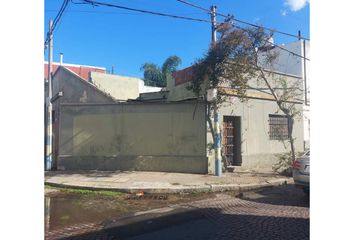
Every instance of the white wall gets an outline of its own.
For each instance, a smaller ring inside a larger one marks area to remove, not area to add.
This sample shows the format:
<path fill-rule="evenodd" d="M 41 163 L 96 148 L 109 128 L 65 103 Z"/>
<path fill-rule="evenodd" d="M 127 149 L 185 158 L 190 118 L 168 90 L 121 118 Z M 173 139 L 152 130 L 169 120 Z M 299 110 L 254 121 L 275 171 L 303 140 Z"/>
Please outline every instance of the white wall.
<path fill-rule="evenodd" d="M 274 48 L 274 49 L 270 51 L 277 53 L 277 57 L 274 61 L 272 65 L 265 64 L 265 54 L 260 54 L 259 56 L 260 60 L 259 63 L 268 69 L 275 71 L 281 72 L 287 74 L 298 76 L 304 79 L 305 75 L 304 68 L 305 68 L 304 64 L 306 64 L 306 77 L 307 99 L 308 103 L 310 103 L 310 61 L 304 59 L 300 57 L 278 48 Z M 286 44 L 280 46 L 294 53 L 299 55 L 304 56 L 304 46 L 305 48 L 305 52 L 306 58 L 311 59 L 310 52 L 310 42 L 305 40 L 305 47 L 302 40 L 298 40 L 298 41 Z M 304 141 L 309 142 L 310 138 L 310 107 L 304 105 L 303 111 L 304 133 Z"/>
<path fill-rule="evenodd" d="M 121 76 L 117 75 L 108 74 L 104 73 L 92 72 L 90 74 L 90 80 L 96 87 L 109 94 L 117 100 L 121 100 L 136 99 L 139 95 L 139 83 L 140 79 L 132 77 Z"/>
<path fill-rule="evenodd" d="M 139 82 L 139 93 L 146 93 L 153 92 L 157 92 L 161 91 L 162 88 L 160 87 L 145 86 L 144 81 L 140 79 Z"/>

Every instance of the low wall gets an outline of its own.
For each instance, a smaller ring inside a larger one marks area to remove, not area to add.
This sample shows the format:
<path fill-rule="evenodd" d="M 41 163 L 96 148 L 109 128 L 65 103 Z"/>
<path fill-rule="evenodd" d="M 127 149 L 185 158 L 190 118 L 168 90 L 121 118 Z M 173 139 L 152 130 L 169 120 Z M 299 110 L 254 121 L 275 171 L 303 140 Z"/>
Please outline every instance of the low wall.
<path fill-rule="evenodd" d="M 60 117 L 58 169 L 73 170 L 132 170 L 178 172 L 195 173 L 207 173 L 205 109 L 204 103 L 185 102 L 181 103 L 132 103 L 98 104 L 66 104 L 61 106 Z"/>

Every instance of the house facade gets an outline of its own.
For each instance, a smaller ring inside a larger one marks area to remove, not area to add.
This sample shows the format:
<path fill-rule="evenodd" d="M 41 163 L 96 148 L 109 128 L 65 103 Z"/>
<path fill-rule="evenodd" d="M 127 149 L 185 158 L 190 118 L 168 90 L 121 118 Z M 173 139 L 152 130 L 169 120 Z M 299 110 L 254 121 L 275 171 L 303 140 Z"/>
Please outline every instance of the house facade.
<path fill-rule="evenodd" d="M 291 151 L 288 139 L 288 120 L 280 111 L 273 97 L 264 83 L 253 78 L 249 83 L 250 86 L 246 93 L 246 99 L 241 100 L 235 91 L 226 87 L 218 89 L 218 93 L 225 96 L 226 100 L 218 109 L 221 129 L 222 145 L 222 153 L 224 160 L 224 164 L 228 164 L 234 166 L 239 169 L 265 169 L 270 170 L 277 159 L 278 154 Z M 141 94 L 141 97 L 147 101 L 158 101 L 158 99 L 165 101 L 183 101 L 195 98 L 194 93 L 186 89 L 193 77 L 192 68 L 187 68 L 174 74 L 174 80 L 168 83 L 166 91 L 158 94 Z M 208 161 L 208 173 L 215 173 L 215 158 L 213 148 L 213 139 L 210 128 L 213 123 L 213 115 L 210 109 L 210 104 L 206 103 L 206 116 L 210 116 L 210 124 L 207 124 L 206 134 L 207 144 L 206 154 Z M 292 134 L 295 140 L 295 149 L 298 151 L 304 151 L 304 123 L 301 115 L 295 120 Z M 276 83 L 278 78 L 282 78 L 290 84 L 300 83 L 300 87 L 303 80 L 301 76 L 292 75 L 273 71 L 273 74 L 269 74 L 269 79 L 272 83 Z M 293 100 L 294 107 L 300 112 L 303 112 L 303 102 L 301 98 Z M 299 89 L 300 96 L 303 89 Z M 202 91 L 205 91 L 205 87 L 202 87 Z"/>
<path fill-rule="evenodd" d="M 87 81 L 89 81 L 90 73 L 95 72 L 102 73 L 106 73 L 106 68 L 102 67 L 92 66 L 75 64 L 71 64 L 60 62 L 53 62 L 52 65 L 52 74 L 54 74 L 60 66 L 65 67 L 78 75 L 83 79 Z M 45 79 L 48 79 L 48 62 L 45 61 L 44 64 L 44 73 Z"/>
<path fill-rule="evenodd" d="M 213 122 L 210 105 L 205 98 L 197 98 L 194 93 L 186 89 L 193 77 L 192 68 L 187 68 L 174 74 L 174 78 L 169 81 L 166 88 L 153 92 L 139 92 L 140 80 L 96 72 L 90 73 L 88 81 L 64 66 L 58 68 L 53 77 L 53 95 L 63 91 L 63 96 L 54 103 L 54 120 L 55 167 L 60 170 L 132 170 L 178 172 L 208 174 L 215 174 L 215 160 L 211 127 Z M 224 95 L 227 101 L 219 107 L 222 143 L 223 164 L 233 166 L 237 169 L 270 169 L 277 158 L 277 154 L 291 151 L 288 142 L 288 121 L 279 110 L 272 96 L 263 83 L 255 79 L 250 81 L 250 87 L 247 91 L 245 99 L 241 100 L 234 91 L 226 86 L 218 89 L 218 94 Z M 301 118 L 295 120 L 293 134 L 296 151 L 302 151 L 304 138 L 303 122 Z M 302 77 L 275 71 L 274 78 L 283 78 L 289 82 L 302 82 Z M 294 105 L 299 111 L 303 111 L 302 99 L 293 99 Z"/>
<path fill-rule="evenodd" d="M 270 52 L 276 53 L 276 57 L 272 64 L 265 64 L 265 56 L 260 55 L 260 64 L 269 69 L 273 71 L 281 72 L 285 74 L 296 76 L 303 79 L 303 87 L 304 91 L 303 98 L 303 113 L 304 135 L 304 144 L 305 148 L 310 148 L 310 90 L 311 86 L 310 69 L 310 63 L 309 59 L 311 58 L 310 51 L 310 40 L 299 40 L 297 41 L 282 45 L 282 48 L 294 53 L 298 55 L 297 56 L 286 51 L 277 48 L 273 48 Z M 303 55 L 303 58 L 298 57 Z"/>

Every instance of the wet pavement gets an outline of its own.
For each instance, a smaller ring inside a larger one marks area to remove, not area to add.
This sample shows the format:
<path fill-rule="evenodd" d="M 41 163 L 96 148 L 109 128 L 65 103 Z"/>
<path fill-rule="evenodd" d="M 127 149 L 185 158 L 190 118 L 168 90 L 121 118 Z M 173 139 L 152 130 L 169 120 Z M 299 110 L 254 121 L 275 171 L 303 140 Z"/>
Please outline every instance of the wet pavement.
<path fill-rule="evenodd" d="M 88 191 L 81 193 L 71 192 L 67 190 L 55 188 L 46 188 L 45 205 L 45 229 L 46 233 L 54 232 L 58 231 L 63 232 L 74 226 L 78 226 L 82 225 L 84 229 L 86 224 L 101 224 L 110 220 L 127 216 L 137 212 L 160 208 L 175 204 L 193 201 L 207 197 L 214 197 L 213 193 L 205 194 L 141 194 L 137 194 L 115 193 L 111 196 L 107 196 L 100 194 L 87 193 Z"/>
<path fill-rule="evenodd" d="M 309 239 L 309 198 L 301 190 L 297 189 L 292 185 L 259 191 L 247 192 L 238 197 L 234 197 L 233 193 L 221 194 L 215 199 L 198 201 L 190 204 L 200 209 L 203 214 L 203 218 L 182 223 L 178 225 L 173 225 L 159 230 L 146 233 L 131 237 L 126 239 L 134 240 L 171 239 L 169 240 L 186 239 L 220 240 L 227 239 L 254 240 L 304 240 Z"/>
<path fill-rule="evenodd" d="M 106 219 L 118 217 L 124 214 L 125 210 L 121 203 L 113 201 L 109 201 L 101 199 L 89 199 L 84 197 L 69 195 L 67 196 L 61 196 L 45 197 L 45 212 L 46 230 L 51 231 L 78 224 L 98 222 L 102 221 Z"/>
<path fill-rule="evenodd" d="M 46 240 L 58 239 L 87 240 L 91 239 L 98 240 L 129 239 L 139 240 L 150 239 L 172 239 L 283 239 L 309 239 L 309 198 L 300 189 L 296 189 L 293 184 L 279 187 L 242 193 L 228 192 L 217 194 L 204 194 L 168 195 L 167 199 L 150 195 L 143 196 L 124 194 L 111 197 L 89 194 L 70 194 L 60 191 L 49 191 L 46 198 Z M 183 208 L 189 210 L 184 212 L 172 212 L 167 217 L 163 213 L 171 210 L 172 205 L 178 210 Z M 139 212 L 149 209 L 158 209 L 145 212 Z M 128 222 L 124 216 L 128 216 Z"/>

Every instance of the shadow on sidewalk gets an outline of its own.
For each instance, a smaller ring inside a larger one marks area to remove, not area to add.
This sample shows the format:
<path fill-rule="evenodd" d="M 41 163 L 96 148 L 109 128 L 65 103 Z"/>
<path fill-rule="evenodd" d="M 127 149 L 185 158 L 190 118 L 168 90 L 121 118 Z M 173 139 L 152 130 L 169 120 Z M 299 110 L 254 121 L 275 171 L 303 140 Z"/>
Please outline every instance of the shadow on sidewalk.
<path fill-rule="evenodd" d="M 253 192 L 247 192 L 243 193 L 238 197 L 244 200 L 275 205 L 289 206 L 302 207 L 309 207 L 310 203 L 309 196 L 305 194 L 302 190 L 297 188 L 292 184 L 289 185 L 276 187 L 261 190 Z"/>
<path fill-rule="evenodd" d="M 267 240 L 300 239 L 304 240 L 309 239 L 309 219 L 303 218 L 264 216 L 237 214 L 222 214 L 219 209 L 210 208 L 203 209 L 203 213 L 210 213 L 206 215 L 201 214 L 201 211 L 196 210 L 186 213 L 179 213 L 171 215 L 142 220 L 100 231 L 93 232 L 72 237 L 59 238 L 65 240 L 91 240 L 116 240 L 120 239 L 141 240 L 166 239 L 172 240 L 183 239 L 193 239 L 197 240 L 214 239 L 236 239 L 251 240 L 260 239 Z M 204 218 L 204 222 L 199 220 Z"/>

